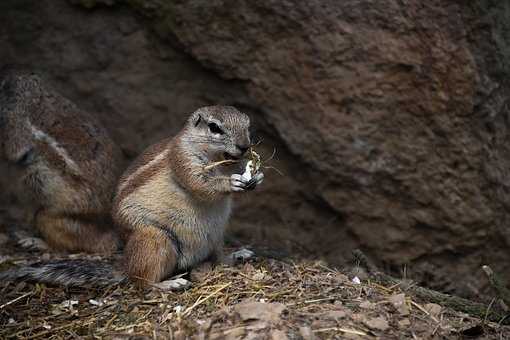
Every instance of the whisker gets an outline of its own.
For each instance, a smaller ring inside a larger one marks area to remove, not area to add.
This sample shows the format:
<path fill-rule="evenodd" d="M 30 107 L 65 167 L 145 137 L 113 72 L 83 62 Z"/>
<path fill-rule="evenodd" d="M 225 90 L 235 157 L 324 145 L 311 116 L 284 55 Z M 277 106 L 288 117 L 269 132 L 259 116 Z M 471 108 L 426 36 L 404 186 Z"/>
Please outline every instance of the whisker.
<path fill-rule="evenodd" d="M 263 139 L 262 138 L 260 139 L 256 142 L 251 144 L 250 147 L 255 147 L 259 145 L 263 142 Z"/>
<path fill-rule="evenodd" d="M 280 170 L 272 166 L 263 166 L 264 169 L 271 169 L 276 171 L 279 175 L 284 176 L 285 176 Z"/>
<path fill-rule="evenodd" d="M 273 151 L 270 157 L 263 161 L 264 163 L 269 161 L 273 159 L 275 155 L 277 150 L 276 151 L 276 147 L 273 147 Z"/>
<path fill-rule="evenodd" d="M 200 141 L 214 143 L 223 143 L 225 142 L 221 141 L 205 138 L 196 137 L 192 138 L 187 138 L 184 140 L 195 141 Z"/>

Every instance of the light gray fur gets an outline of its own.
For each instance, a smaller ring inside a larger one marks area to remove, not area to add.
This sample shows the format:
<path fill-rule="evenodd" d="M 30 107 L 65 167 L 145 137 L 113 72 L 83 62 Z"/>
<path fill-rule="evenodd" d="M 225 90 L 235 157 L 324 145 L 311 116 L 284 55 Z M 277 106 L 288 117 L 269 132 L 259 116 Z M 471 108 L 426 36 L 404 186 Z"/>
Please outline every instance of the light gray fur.
<path fill-rule="evenodd" d="M 186 223 L 182 227 L 198 236 L 194 243 L 183 242 L 182 251 L 182 256 L 178 258 L 177 268 L 181 270 L 185 270 L 193 267 L 207 259 L 212 253 L 219 257 L 222 252 L 225 226 L 228 222 L 232 208 L 232 201 L 231 197 L 225 197 L 223 200 L 206 205 L 202 204 L 194 206 L 194 214 L 186 218 Z"/>
<path fill-rule="evenodd" d="M 0 281 L 28 281 L 67 286 L 106 286 L 123 282 L 126 278 L 124 274 L 116 269 L 111 265 L 105 262 L 84 260 L 58 260 L 18 267 L 7 270 L 0 273 Z"/>

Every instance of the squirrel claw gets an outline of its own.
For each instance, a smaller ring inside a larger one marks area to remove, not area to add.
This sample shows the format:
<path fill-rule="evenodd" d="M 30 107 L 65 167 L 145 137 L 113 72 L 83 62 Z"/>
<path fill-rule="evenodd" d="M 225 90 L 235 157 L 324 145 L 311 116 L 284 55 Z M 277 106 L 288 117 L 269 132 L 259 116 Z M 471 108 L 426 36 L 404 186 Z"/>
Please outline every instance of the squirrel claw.
<path fill-rule="evenodd" d="M 230 182 L 231 190 L 235 192 L 241 192 L 245 190 L 246 184 L 241 175 L 237 174 L 233 174 L 230 178 Z"/>
<path fill-rule="evenodd" d="M 241 192 L 255 189 L 255 188 L 263 182 L 264 176 L 262 172 L 259 172 L 251 178 L 252 179 L 246 180 L 242 175 L 236 174 L 231 175 L 230 179 L 231 181 L 231 187 L 232 191 L 237 192 Z"/>
<path fill-rule="evenodd" d="M 247 190 L 252 190 L 254 189 L 263 182 L 264 176 L 265 175 L 261 172 L 259 172 L 247 182 L 246 189 Z"/>
<path fill-rule="evenodd" d="M 32 250 L 43 251 L 48 250 L 48 246 L 45 241 L 39 238 L 35 237 L 26 237 L 18 239 L 18 245 L 25 249 Z"/>

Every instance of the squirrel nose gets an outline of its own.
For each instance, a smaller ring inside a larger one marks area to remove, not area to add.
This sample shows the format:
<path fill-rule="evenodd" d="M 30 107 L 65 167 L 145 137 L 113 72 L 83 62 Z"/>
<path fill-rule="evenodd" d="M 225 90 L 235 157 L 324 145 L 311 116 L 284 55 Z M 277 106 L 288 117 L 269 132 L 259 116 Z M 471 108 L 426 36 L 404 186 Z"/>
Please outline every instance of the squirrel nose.
<path fill-rule="evenodd" d="M 249 148 L 249 146 L 245 146 L 237 145 L 235 146 L 240 150 L 242 154 L 245 154 L 246 152 Z"/>

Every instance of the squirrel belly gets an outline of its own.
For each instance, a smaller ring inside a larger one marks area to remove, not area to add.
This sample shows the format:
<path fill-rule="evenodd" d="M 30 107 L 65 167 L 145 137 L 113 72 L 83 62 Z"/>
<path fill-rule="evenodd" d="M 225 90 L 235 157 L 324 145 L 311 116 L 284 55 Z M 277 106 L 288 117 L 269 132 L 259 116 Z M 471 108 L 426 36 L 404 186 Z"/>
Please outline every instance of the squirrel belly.
<path fill-rule="evenodd" d="M 175 252 L 176 260 L 176 270 L 184 271 L 205 260 L 214 252 L 223 246 L 224 228 L 230 216 L 232 198 L 226 195 L 213 201 L 195 201 L 175 180 L 170 168 L 164 168 L 140 186 L 116 205 L 115 220 L 125 229 L 123 234 L 145 233 L 145 243 L 148 239 L 162 237 L 169 240 Z M 129 235 L 125 241 L 129 243 Z"/>

